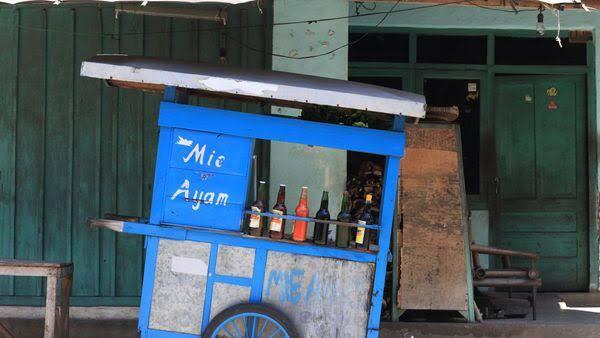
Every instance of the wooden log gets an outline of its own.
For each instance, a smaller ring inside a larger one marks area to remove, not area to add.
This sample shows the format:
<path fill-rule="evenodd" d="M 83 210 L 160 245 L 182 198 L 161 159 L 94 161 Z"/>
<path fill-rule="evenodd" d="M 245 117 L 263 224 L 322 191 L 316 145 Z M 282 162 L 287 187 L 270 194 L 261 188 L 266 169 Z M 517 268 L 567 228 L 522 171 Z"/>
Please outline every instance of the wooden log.
<path fill-rule="evenodd" d="M 505 249 L 486 246 L 482 246 L 475 244 L 471 244 L 471 251 L 479 253 L 486 254 L 506 256 L 516 257 L 527 258 L 535 260 L 539 259 L 539 255 L 534 253 L 517 251 Z"/>
<path fill-rule="evenodd" d="M 485 278 L 480 280 L 474 280 L 473 283 L 474 286 L 491 287 L 516 287 L 523 286 L 523 287 L 527 286 L 531 287 L 532 286 L 541 286 L 542 282 L 541 279 L 532 280 L 528 279 L 504 278 Z"/>
<path fill-rule="evenodd" d="M 426 118 L 428 119 L 448 122 L 452 122 L 457 120 L 459 116 L 459 110 L 457 106 L 445 107 L 428 106 L 426 109 Z"/>

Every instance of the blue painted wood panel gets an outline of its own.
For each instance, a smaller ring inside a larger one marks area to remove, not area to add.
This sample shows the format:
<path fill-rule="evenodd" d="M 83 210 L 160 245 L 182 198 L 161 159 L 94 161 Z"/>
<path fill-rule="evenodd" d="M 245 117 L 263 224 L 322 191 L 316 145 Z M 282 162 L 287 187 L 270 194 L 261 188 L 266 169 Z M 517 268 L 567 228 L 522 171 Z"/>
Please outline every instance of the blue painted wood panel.
<path fill-rule="evenodd" d="M 251 154 L 252 139 L 234 137 L 220 134 L 200 132 L 195 132 L 187 130 L 174 129 L 171 144 L 172 148 L 170 162 L 171 167 L 209 172 L 246 176 Z"/>
<path fill-rule="evenodd" d="M 402 157 L 404 153 L 405 138 L 403 133 L 389 131 L 338 125 L 272 116 L 242 113 L 228 110 L 219 110 L 165 102 L 161 102 L 159 125 L 180 128 L 188 128 L 196 130 L 244 137 L 296 143 L 384 155 Z"/>
<path fill-rule="evenodd" d="M 249 181 L 250 162 L 253 143 L 251 139 L 212 133 L 171 128 L 164 124 L 161 128 L 160 156 L 157 161 L 157 174 L 155 180 L 155 191 L 161 197 L 155 197 L 151 220 L 157 223 L 168 223 L 239 231 L 243 215 Z M 164 152 L 170 156 L 162 156 Z"/>

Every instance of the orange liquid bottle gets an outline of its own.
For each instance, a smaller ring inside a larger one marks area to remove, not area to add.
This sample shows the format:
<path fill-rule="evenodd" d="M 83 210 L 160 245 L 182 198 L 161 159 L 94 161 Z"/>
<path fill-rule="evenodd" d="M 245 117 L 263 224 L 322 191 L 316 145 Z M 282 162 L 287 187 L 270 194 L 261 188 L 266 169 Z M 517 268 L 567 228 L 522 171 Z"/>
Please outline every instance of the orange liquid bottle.
<path fill-rule="evenodd" d="M 306 235 L 308 222 L 306 221 L 294 220 L 294 228 L 292 238 L 295 241 L 301 242 L 306 240 Z M 307 187 L 302 187 L 300 199 L 298 204 L 295 210 L 295 215 L 299 217 L 308 217 L 309 211 L 307 204 Z"/>

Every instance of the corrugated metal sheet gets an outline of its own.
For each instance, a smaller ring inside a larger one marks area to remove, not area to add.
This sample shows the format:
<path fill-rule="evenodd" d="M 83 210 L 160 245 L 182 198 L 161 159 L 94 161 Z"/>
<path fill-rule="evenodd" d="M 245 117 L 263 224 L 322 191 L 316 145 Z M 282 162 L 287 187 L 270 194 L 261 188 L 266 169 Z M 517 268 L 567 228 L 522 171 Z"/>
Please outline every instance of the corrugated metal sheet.
<path fill-rule="evenodd" d="M 149 216 L 157 135 L 156 111 L 160 96 L 106 87 L 98 80 L 80 77 L 78 73 L 82 60 L 98 53 L 123 53 L 180 59 L 219 62 L 219 48 L 226 48 L 228 63 L 248 67 L 265 68 L 265 55 L 247 50 L 221 32 L 254 47 L 266 47 L 268 43 L 262 23 L 269 21 L 268 14 L 261 15 L 253 4 L 230 7 L 228 30 L 216 24 L 189 20 L 136 16 L 123 14 L 115 21 L 113 5 L 64 5 L 58 6 L 34 5 L 0 8 L 0 257 L 28 259 L 71 260 L 75 263 L 73 291 L 75 304 L 136 304 L 140 292 L 143 264 L 143 239 L 139 236 L 116 234 L 108 230 L 88 229 L 84 220 L 108 212 Z M 0 304 L 42 304 L 42 284 L 41 279 L 0 277 Z M 231 109 L 255 110 L 259 107 L 212 100 L 201 103 Z M 250 25 L 256 28 L 234 28 Z"/>

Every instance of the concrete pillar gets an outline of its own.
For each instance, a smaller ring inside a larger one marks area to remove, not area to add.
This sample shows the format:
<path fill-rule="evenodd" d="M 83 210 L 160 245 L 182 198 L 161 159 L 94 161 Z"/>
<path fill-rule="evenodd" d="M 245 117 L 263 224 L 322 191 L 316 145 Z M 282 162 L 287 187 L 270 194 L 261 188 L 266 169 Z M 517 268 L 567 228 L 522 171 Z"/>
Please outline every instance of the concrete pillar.
<path fill-rule="evenodd" d="M 330 200 L 329 208 L 332 218 L 336 216 L 340 209 L 342 194 L 345 188 L 346 178 L 346 152 L 327 148 L 313 147 L 277 142 L 271 143 L 270 183 L 270 204 L 275 202 L 279 184 L 287 184 L 286 204 L 291 214 L 297 203 L 302 185 L 309 187 L 309 208 L 312 217 L 318 211 L 322 190 L 329 191 Z M 315 23 L 273 26 L 273 53 L 296 57 L 320 54 L 331 50 L 348 42 L 348 19 L 343 19 Z M 311 19 L 347 16 L 349 12 L 347 0 L 273 0 L 273 22 L 277 23 Z M 273 70 L 314 75 L 334 78 L 347 79 L 348 66 L 347 47 L 327 55 L 308 59 L 291 59 L 273 56 L 272 61 Z M 273 108 L 273 114 L 297 116 L 301 113 L 297 109 Z M 312 236 L 313 227 L 311 223 L 307 235 Z M 291 231 L 291 224 L 286 228 Z"/>

